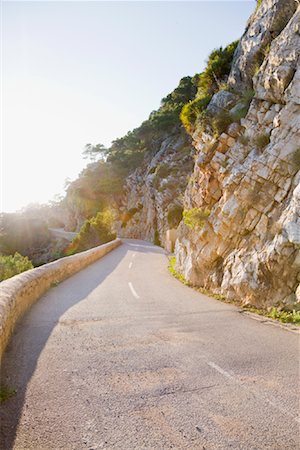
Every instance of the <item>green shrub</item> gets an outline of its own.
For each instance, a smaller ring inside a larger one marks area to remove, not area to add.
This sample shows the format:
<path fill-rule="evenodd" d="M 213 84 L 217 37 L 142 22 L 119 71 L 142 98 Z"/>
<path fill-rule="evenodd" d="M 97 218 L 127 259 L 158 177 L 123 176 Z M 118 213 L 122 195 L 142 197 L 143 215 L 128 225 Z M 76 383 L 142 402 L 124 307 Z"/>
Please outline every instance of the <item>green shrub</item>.
<path fill-rule="evenodd" d="M 186 104 L 182 109 L 180 116 L 182 123 L 187 131 L 190 132 L 194 129 L 195 123 L 198 115 L 206 109 L 212 97 L 211 95 L 204 95 L 193 100 Z"/>
<path fill-rule="evenodd" d="M 156 176 L 161 179 L 166 178 L 170 173 L 171 169 L 169 165 L 165 164 L 161 164 L 157 166 L 156 172 Z"/>
<path fill-rule="evenodd" d="M 244 135 L 240 135 L 238 138 L 238 140 L 243 146 L 247 146 L 249 144 L 250 140 L 251 139 L 247 136 L 243 134 Z"/>
<path fill-rule="evenodd" d="M 143 206 L 140 202 L 136 207 L 131 208 L 127 211 L 121 214 L 120 220 L 122 221 L 121 228 L 126 228 L 128 222 L 134 217 L 136 213 L 140 212 L 143 208 Z"/>
<path fill-rule="evenodd" d="M 6 256 L 0 256 L 0 282 L 11 277 L 18 274 L 33 268 L 32 262 L 28 258 L 23 256 L 16 252 L 13 257 L 12 255 Z"/>
<path fill-rule="evenodd" d="M 220 90 L 226 80 L 229 73 L 230 73 L 233 56 L 239 41 L 235 41 L 224 48 L 221 47 L 212 51 L 208 58 L 207 65 L 205 69 L 198 77 L 198 81 L 199 93 L 206 95 L 212 95 Z"/>
<path fill-rule="evenodd" d="M 77 236 L 74 239 L 67 249 L 65 253 L 69 255 L 86 250 L 91 248 L 108 242 L 116 238 L 116 233 L 112 232 L 112 228 L 114 221 L 113 213 L 109 210 L 107 210 L 103 212 L 98 212 L 96 216 L 88 220 L 86 220 Z"/>
<path fill-rule="evenodd" d="M 183 215 L 183 209 L 181 205 L 177 204 L 170 206 L 167 216 L 168 223 L 171 228 L 177 228 L 179 224 L 182 219 Z"/>
<path fill-rule="evenodd" d="M 218 114 L 214 116 L 211 122 L 212 127 L 215 138 L 216 137 L 220 136 L 223 132 L 226 132 L 229 125 L 233 122 L 233 118 L 230 114 L 230 113 L 226 111 L 223 111 Z"/>
<path fill-rule="evenodd" d="M 300 146 L 294 153 L 292 157 L 292 162 L 295 168 L 298 170 L 300 169 Z"/>
<path fill-rule="evenodd" d="M 284 323 L 291 323 L 300 324 L 300 311 L 279 311 L 275 306 L 267 316 L 273 319 L 279 320 Z"/>
<path fill-rule="evenodd" d="M 210 211 L 207 209 L 198 208 L 194 208 L 192 209 L 183 211 L 183 218 L 184 222 L 187 226 L 193 230 L 202 228 L 204 225 L 206 220 L 210 215 Z"/>
<path fill-rule="evenodd" d="M 256 92 L 252 89 L 248 89 L 242 93 L 241 100 L 244 105 L 249 109 L 251 103 L 254 97 L 255 93 Z"/>
<path fill-rule="evenodd" d="M 169 264 L 168 268 L 170 273 L 176 278 L 184 284 L 189 285 L 189 283 L 187 282 L 182 274 L 176 271 L 175 267 L 176 265 L 176 258 L 177 257 L 173 256 L 169 258 Z"/>
<path fill-rule="evenodd" d="M 253 89 L 248 89 L 242 93 L 239 103 L 240 107 L 232 114 L 233 119 L 238 122 L 243 118 L 245 118 L 249 110 L 249 108 L 253 98 L 254 98 L 255 92 Z"/>
<path fill-rule="evenodd" d="M 265 148 L 270 142 L 270 135 L 266 133 L 262 133 L 253 138 L 253 142 L 256 147 L 261 150 Z"/>

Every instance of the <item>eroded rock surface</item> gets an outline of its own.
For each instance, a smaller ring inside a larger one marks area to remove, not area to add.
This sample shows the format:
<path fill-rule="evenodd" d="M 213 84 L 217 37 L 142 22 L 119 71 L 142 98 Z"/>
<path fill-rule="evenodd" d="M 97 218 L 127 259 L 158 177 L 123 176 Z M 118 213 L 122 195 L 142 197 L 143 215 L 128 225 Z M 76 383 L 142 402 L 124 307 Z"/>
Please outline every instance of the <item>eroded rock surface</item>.
<path fill-rule="evenodd" d="M 246 118 L 241 120 L 241 131 L 238 124 L 233 125 L 219 137 L 211 152 L 213 138 L 196 130 L 193 135 L 194 145 L 199 150 L 192 180 L 185 193 L 185 208 L 209 208 L 210 214 L 204 226 L 196 232 L 190 229 L 182 222 L 179 228 L 179 239 L 176 246 L 177 268 L 191 282 L 227 296 L 240 298 L 244 302 L 260 306 L 283 305 L 291 309 L 299 307 L 300 257 L 300 83 L 299 60 L 300 38 L 299 30 L 300 8 L 295 12 L 295 2 L 266 1 L 251 19 L 233 64 L 230 80 L 233 86 L 247 81 L 247 75 L 244 71 L 254 52 L 254 40 L 263 41 L 263 37 L 253 31 L 261 27 L 271 43 L 269 52 L 253 81 L 255 94 Z M 278 22 L 287 24 L 280 34 L 278 28 L 273 39 L 271 25 Z"/>

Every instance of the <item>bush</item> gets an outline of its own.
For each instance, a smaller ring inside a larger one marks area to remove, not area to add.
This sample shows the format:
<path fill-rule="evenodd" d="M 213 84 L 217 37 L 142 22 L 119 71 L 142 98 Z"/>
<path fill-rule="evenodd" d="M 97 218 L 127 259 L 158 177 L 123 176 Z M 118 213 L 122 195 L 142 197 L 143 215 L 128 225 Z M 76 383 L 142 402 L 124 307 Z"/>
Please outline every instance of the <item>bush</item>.
<path fill-rule="evenodd" d="M 300 169 L 300 146 L 294 153 L 292 157 L 292 162 L 294 167 L 298 170 Z"/>
<path fill-rule="evenodd" d="M 6 256 L 0 256 L 0 282 L 11 277 L 18 274 L 33 268 L 32 262 L 29 259 L 16 252 L 13 257 L 12 255 Z"/>
<path fill-rule="evenodd" d="M 156 173 L 155 172 L 156 177 L 160 178 L 161 179 L 165 178 L 170 174 L 171 170 L 170 166 L 166 164 L 161 164 L 157 166 Z"/>
<path fill-rule="evenodd" d="M 176 265 L 176 258 L 177 257 L 173 256 L 169 258 L 169 264 L 168 268 L 170 273 L 176 278 L 184 284 L 189 285 L 189 283 L 187 282 L 182 274 L 176 271 L 175 267 Z"/>
<path fill-rule="evenodd" d="M 134 217 L 136 213 L 141 211 L 143 207 L 143 205 L 139 203 L 137 206 L 138 207 L 131 208 L 127 211 L 122 214 L 120 219 L 122 220 L 121 228 L 126 228 L 128 222 Z"/>
<path fill-rule="evenodd" d="M 194 208 L 192 209 L 183 211 L 183 218 L 184 222 L 187 226 L 193 230 L 202 228 L 204 225 L 206 220 L 210 215 L 210 211 L 207 209 L 198 208 Z"/>
<path fill-rule="evenodd" d="M 177 228 L 179 224 L 182 219 L 183 215 L 183 209 L 181 205 L 177 204 L 176 204 L 174 205 L 173 205 L 169 208 L 167 216 L 168 223 L 171 228 Z"/>
<path fill-rule="evenodd" d="M 224 48 L 221 47 L 212 51 L 208 58 L 207 65 L 205 69 L 199 76 L 198 86 L 199 88 L 199 92 L 205 95 L 212 95 L 220 90 L 224 83 L 226 81 L 231 69 L 231 65 L 234 53 L 238 44 L 238 41 L 235 41 Z"/>
<path fill-rule="evenodd" d="M 88 220 L 86 220 L 77 236 L 74 239 L 67 249 L 65 254 L 69 255 L 86 250 L 91 248 L 108 242 L 116 238 L 116 234 L 112 230 L 114 219 L 112 212 L 108 210 L 102 212 L 98 212 L 96 216 Z"/>
<path fill-rule="evenodd" d="M 213 131 L 215 137 L 217 137 L 222 134 L 222 133 L 227 131 L 227 129 L 232 122 L 233 122 L 233 118 L 230 114 L 230 113 L 226 111 L 223 111 L 218 114 L 214 116 L 211 122 L 211 124 Z"/>
<path fill-rule="evenodd" d="M 258 135 L 253 139 L 253 141 L 254 145 L 259 149 L 261 150 L 265 148 L 270 142 L 270 135 L 266 133 L 262 133 Z"/>
<path fill-rule="evenodd" d="M 251 139 L 247 136 L 243 134 L 244 135 L 240 135 L 238 138 L 238 140 L 243 146 L 247 146 L 249 144 L 250 140 Z"/>
<path fill-rule="evenodd" d="M 211 95 L 204 95 L 193 100 L 186 104 L 182 109 L 180 116 L 181 121 L 187 131 L 189 132 L 193 131 L 197 117 L 202 112 L 206 109 L 212 97 Z"/>

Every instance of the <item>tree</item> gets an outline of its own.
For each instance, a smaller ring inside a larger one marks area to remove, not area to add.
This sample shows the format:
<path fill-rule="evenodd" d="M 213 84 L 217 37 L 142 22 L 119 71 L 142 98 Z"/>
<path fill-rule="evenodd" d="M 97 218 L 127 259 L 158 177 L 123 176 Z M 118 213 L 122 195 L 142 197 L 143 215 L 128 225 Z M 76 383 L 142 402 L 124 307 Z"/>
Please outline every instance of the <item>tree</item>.
<path fill-rule="evenodd" d="M 92 162 L 94 162 L 99 159 L 105 160 L 108 150 L 103 144 L 98 144 L 94 145 L 90 144 L 85 144 L 85 149 L 82 153 L 84 159 L 88 159 Z"/>

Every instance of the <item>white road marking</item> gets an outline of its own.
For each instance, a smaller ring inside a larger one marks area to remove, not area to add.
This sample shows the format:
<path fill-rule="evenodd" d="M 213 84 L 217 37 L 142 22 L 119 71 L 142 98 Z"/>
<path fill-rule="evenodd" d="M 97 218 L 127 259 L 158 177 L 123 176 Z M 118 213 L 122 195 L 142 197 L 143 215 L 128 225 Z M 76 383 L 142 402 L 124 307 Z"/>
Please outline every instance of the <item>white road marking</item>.
<path fill-rule="evenodd" d="M 138 294 L 136 292 L 131 282 L 128 283 L 128 284 L 131 291 L 134 297 L 138 299 L 140 298 Z"/>
<path fill-rule="evenodd" d="M 132 268 L 132 264 L 134 263 L 130 262 L 129 267 L 130 270 Z"/>
<path fill-rule="evenodd" d="M 210 361 L 207 364 L 213 368 L 224 376 L 230 379 L 234 379 L 234 376 L 232 375 L 228 372 L 223 369 L 214 363 Z"/>
<path fill-rule="evenodd" d="M 136 253 L 133 253 L 132 256 L 133 259 L 136 255 Z"/>
<path fill-rule="evenodd" d="M 274 408 L 283 414 L 290 416 L 295 421 L 300 424 L 300 419 L 290 412 L 286 410 L 287 409 L 281 407 L 275 399 L 271 399 L 266 396 L 267 395 L 262 394 L 256 390 L 250 388 L 246 386 L 232 374 L 223 369 L 219 366 L 213 362 L 209 361 L 208 360 L 207 364 L 214 369 L 227 378 L 232 380 L 238 384 L 245 389 L 251 392 L 257 397 L 266 402 L 267 402 Z"/>

